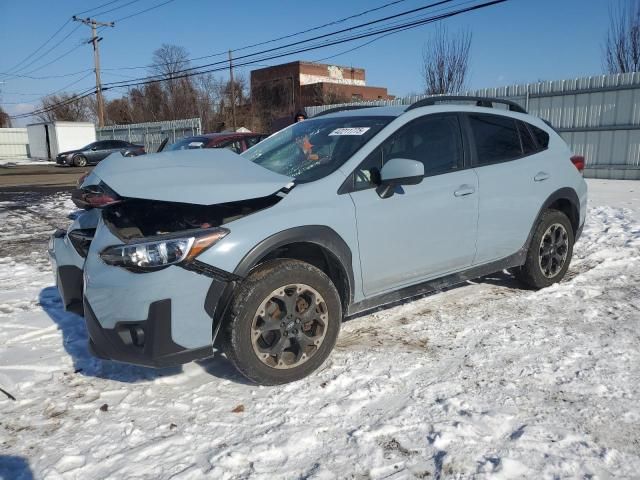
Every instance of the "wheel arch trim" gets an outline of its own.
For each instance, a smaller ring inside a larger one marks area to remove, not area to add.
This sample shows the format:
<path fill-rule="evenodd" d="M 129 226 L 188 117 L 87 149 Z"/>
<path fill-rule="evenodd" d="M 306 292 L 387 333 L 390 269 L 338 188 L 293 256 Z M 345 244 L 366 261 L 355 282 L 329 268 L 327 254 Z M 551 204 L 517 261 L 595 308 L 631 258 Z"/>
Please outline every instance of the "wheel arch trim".
<path fill-rule="evenodd" d="M 311 243 L 317 245 L 330 254 L 337 260 L 347 278 L 349 294 L 349 303 L 353 302 L 354 290 L 354 278 L 351 249 L 340 235 L 331 228 L 323 225 L 309 225 L 290 228 L 274 234 L 262 240 L 249 251 L 238 264 L 233 273 L 238 276 L 244 277 L 267 255 L 277 249 L 294 243 Z"/>
<path fill-rule="evenodd" d="M 556 202 L 560 200 L 567 200 L 578 215 L 576 220 L 578 224 L 575 227 L 575 233 L 579 232 L 580 225 L 579 224 L 580 201 L 575 189 L 568 187 L 563 187 L 551 193 L 543 203 L 536 216 L 529 233 L 526 243 L 523 248 L 526 252 L 529 248 L 537 226 L 544 211 Z M 573 223 L 571 218 L 568 220 Z M 577 234 L 575 240 L 577 240 Z"/>

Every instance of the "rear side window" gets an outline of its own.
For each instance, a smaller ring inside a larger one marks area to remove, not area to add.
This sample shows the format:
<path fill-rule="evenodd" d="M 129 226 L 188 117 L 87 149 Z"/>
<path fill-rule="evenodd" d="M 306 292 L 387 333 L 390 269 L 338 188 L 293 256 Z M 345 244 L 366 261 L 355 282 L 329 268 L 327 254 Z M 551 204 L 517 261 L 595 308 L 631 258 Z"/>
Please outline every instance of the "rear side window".
<path fill-rule="evenodd" d="M 530 124 L 527 124 L 534 137 L 535 137 L 540 151 L 548 148 L 549 144 L 549 134 L 545 131 L 541 129 Z"/>
<path fill-rule="evenodd" d="M 506 161 L 521 157 L 523 155 L 519 132 L 517 126 L 516 120 L 512 118 L 508 117 L 493 115 L 483 114 L 481 115 L 470 115 L 469 119 L 475 142 L 477 155 L 477 160 L 478 164 L 483 165 Z"/>
<path fill-rule="evenodd" d="M 518 121 L 517 123 L 522 145 L 524 155 L 529 155 L 535 153 L 539 150 L 526 124 L 522 121 Z"/>

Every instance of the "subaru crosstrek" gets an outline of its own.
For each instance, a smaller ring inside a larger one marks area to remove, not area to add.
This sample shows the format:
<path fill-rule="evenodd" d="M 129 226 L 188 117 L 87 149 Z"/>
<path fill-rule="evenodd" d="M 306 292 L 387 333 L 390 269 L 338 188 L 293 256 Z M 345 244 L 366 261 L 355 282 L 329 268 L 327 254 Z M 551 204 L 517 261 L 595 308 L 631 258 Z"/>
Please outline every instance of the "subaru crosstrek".
<path fill-rule="evenodd" d="M 517 104 L 495 99 L 435 97 L 407 106 L 338 109 L 290 126 L 239 155 L 225 149 L 173 151 L 143 156 L 135 162 L 114 154 L 98 165 L 72 196 L 84 210 L 67 230 L 54 233 L 49 248 L 64 306 L 85 316 L 92 352 L 101 358 L 158 367 L 183 363 L 222 350 L 245 377 L 265 385 L 298 380 L 318 368 L 333 350 L 343 318 L 505 269 L 533 288 L 543 288 L 561 280 L 568 269 L 574 244 L 585 222 L 587 188 L 581 173 L 585 159 L 573 156 L 562 138 L 543 121 L 525 113 Z"/>

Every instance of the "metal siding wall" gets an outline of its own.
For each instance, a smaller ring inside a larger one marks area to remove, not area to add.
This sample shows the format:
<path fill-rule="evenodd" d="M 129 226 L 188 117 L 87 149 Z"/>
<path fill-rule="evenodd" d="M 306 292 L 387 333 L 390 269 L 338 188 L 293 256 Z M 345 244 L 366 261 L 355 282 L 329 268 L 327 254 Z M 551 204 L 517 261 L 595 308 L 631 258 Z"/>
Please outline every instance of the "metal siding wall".
<path fill-rule="evenodd" d="M 16 159 L 27 158 L 29 153 L 28 146 L 27 128 L 0 128 L 0 159 Z"/>
<path fill-rule="evenodd" d="M 623 178 L 640 178 L 640 72 L 625 74 L 607 75 L 476 90 L 467 92 L 466 95 L 508 98 L 526 107 L 528 98 L 528 112 L 552 123 L 575 153 L 585 155 L 588 175 Z M 367 105 L 407 105 L 428 96 L 422 95 L 387 101 L 363 102 Z M 310 116 L 339 105 L 327 105 L 316 107 L 306 107 Z M 616 170 L 615 176 L 606 172 Z"/>

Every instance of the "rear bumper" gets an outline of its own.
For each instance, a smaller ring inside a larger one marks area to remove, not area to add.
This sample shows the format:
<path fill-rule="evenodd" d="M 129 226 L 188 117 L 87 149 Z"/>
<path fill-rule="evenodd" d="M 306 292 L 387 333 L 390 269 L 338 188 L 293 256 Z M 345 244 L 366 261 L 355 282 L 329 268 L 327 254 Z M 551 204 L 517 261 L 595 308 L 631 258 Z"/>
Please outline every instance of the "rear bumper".
<path fill-rule="evenodd" d="M 102 327 L 89 303 L 85 297 L 84 302 L 85 319 L 90 339 L 89 346 L 93 354 L 100 358 L 138 365 L 160 368 L 178 365 L 197 359 L 210 357 L 215 353 L 212 346 L 193 349 L 187 349 L 175 343 L 172 339 L 171 331 L 172 327 L 171 300 L 167 299 L 157 301 L 150 304 L 147 318 L 143 321 L 129 322 L 119 322 L 112 328 L 106 328 Z"/>

